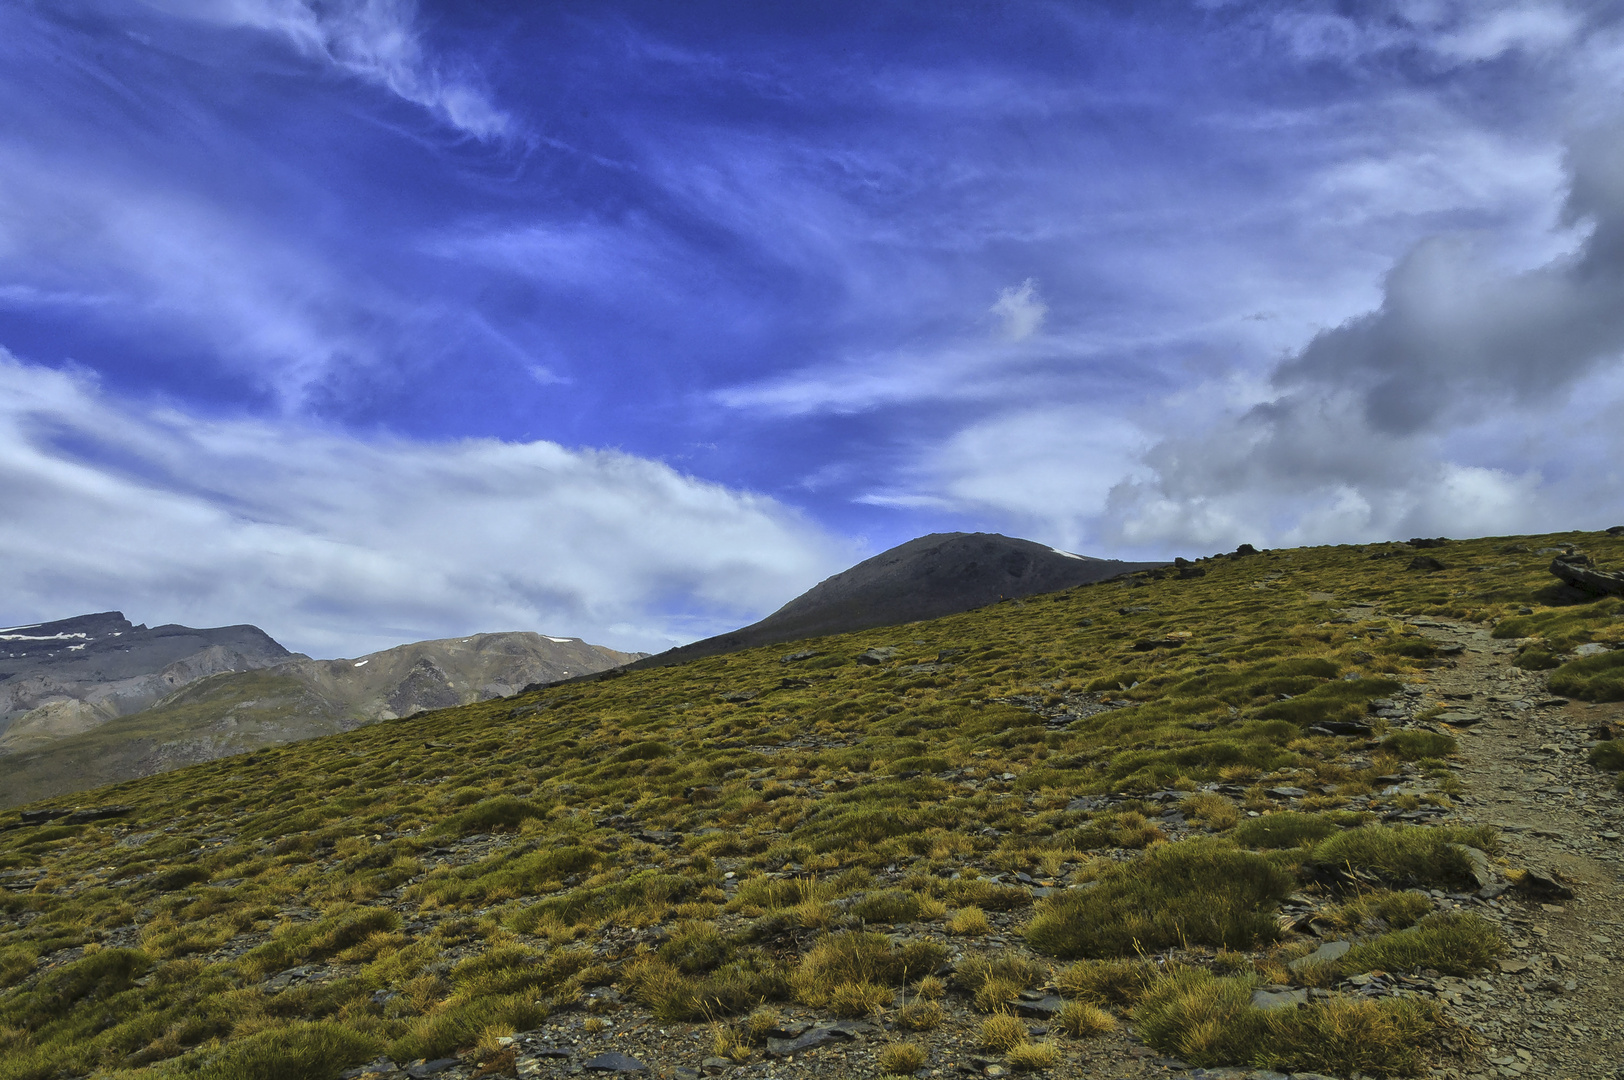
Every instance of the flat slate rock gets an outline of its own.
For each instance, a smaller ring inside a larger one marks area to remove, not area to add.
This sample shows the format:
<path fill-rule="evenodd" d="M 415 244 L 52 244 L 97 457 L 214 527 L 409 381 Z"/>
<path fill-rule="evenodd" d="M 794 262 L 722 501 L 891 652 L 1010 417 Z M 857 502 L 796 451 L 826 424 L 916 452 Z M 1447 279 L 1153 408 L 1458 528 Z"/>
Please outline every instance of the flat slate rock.
<path fill-rule="evenodd" d="M 407 1076 L 417 1080 L 435 1075 L 462 1063 L 459 1058 L 443 1058 L 408 1066 L 406 1070 Z"/>
<path fill-rule="evenodd" d="M 586 1070 L 623 1073 L 647 1071 L 647 1066 L 638 1060 L 622 1053 L 611 1051 L 594 1057 L 583 1063 L 582 1067 Z"/>
<path fill-rule="evenodd" d="M 840 1026 L 830 1027 L 815 1027 L 794 1039 L 771 1039 L 767 1040 L 766 1053 L 768 1057 L 786 1057 L 837 1042 L 854 1039 L 856 1032 Z"/>
<path fill-rule="evenodd" d="M 1287 966 L 1293 970 L 1300 970 L 1314 964 L 1336 960 L 1345 955 L 1351 948 L 1351 943 L 1345 940 L 1338 940 L 1325 943 L 1312 953 L 1291 961 Z"/>
<path fill-rule="evenodd" d="M 1259 990 L 1253 991 L 1251 1003 L 1254 1007 L 1264 1010 L 1294 1008 L 1299 1005 L 1306 1005 L 1308 1001 L 1308 990 L 1298 989 L 1278 991 Z"/>

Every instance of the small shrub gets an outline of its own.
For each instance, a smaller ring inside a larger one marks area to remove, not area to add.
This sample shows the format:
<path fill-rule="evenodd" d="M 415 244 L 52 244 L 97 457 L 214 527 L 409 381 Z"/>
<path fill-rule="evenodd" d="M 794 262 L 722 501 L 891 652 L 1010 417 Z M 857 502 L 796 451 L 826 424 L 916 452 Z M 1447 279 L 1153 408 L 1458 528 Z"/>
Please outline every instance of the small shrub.
<path fill-rule="evenodd" d="M 989 932 L 991 928 L 985 912 L 979 907 L 970 906 L 960 909 L 951 916 L 946 925 L 949 933 L 961 936 L 980 936 Z"/>
<path fill-rule="evenodd" d="M 1421 919 L 1413 928 L 1389 933 L 1354 946 L 1339 962 L 1344 972 L 1362 972 L 1377 969 L 1397 971 L 1432 969 L 1447 975 L 1464 976 L 1487 967 L 1493 959 L 1504 952 L 1504 943 L 1494 926 L 1473 912 L 1440 912 Z"/>
<path fill-rule="evenodd" d="M 1404 730 L 1391 735 L 1382 741 L 1382 747 L 1403 760 L 1414 761 L 1430 758 L 1443 758 L 1458 752 L 1458 742 L 1454 737 L 1444 734 L 1420 730 Z"/>
<path fill-rule="evenodd" d="M 978 1031 L 978 1040 L 980 1045 L 987 1048 L 1002 1051 L 1008 1051 L 1027 1042 L 1028 1034 L 1025 1024 L 1017 1018 L 1007 1013 L 1000 1013 L 990 1016 L 982 1022 Z"/>
<path fill-rule="evenodd" d="M 894 1042 L 885 1046 L 877 1056 L 877 1065 L 884 1073 L 909 1076 L 924 1066 L 928 1058 L 925 1048 L 916 1043 L 908 1042 Z"/>
<path fill-rule="evenodd" d="M 1060 1055 L 1059 1049 L 1053 1042 L 1035 1043 L 1028 1042 L 1009 1049 L 1006 1059 L 1010 1066 L 1018 1070 L 1041 1071 L 1052 1067 L 1059 1061 Z"/>
<path fill-rule="evenodd" d="M 1105 1010 L 1082 1001 L 1069 1001 L 1061 1010 L 1055 1019 L 1062 1031 L 1075 1038 L 1085 1038 L 1100 1035 L 1114 1030 L 1116 1026 L 1115 1018 Z"/>

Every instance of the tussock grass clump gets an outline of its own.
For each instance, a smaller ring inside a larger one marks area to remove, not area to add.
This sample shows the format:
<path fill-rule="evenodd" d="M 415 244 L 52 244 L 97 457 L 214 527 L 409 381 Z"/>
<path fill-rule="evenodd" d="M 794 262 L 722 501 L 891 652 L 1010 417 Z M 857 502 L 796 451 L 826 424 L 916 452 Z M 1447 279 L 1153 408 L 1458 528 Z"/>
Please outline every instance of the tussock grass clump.
<path fill-rule="evenodd" d="M 649 1006 L 657 1018 L 669 1021 L 709 1020 L 749 1012 L 769 1001 L 783 999 L 790 994 L 790 980 L 778 964 L 760 950 L 747 950 L 736 955 L 734 959 L 701 977 L 686 974 L 671 964 L 657 957 L 644 958 L 626 969 L 622 977 L 636 999 Z"/>
<path fill-rule="evenodd" d="M 981 879 L 962 879 L 947 883 L 946 899 L 962 907 L 974 907 L 992 911 L 1008 911 L 1032 904 L 1032 896 L 1029 890 L 1015 886 L 1008 886 Z"/>
<path fill-rule="evenodd" d="M 374 933 L 397 931 L 401 923 L 399 915 L 388 908 L 356 908 L 302 925 L 286 923 L 279 927 L 272 940 L 248 952 L 241 958 L 240 965 L 247 974 L 263 976 L 289 968 L 300 962 L 324 959 L 362 942 Z"/>
<path fill-rule="evenodd" d="M 1240 810 L 1232 801 L 1221 795 L 1211 792 L 1203 792 L 1192 796 L 1181 803 L 1180 808 L 1187 817 L 1202 823 L 1211 829 L 1220 831 L 1234 827 L 1240 820 Z"/>
<path fill-rule="evenodd" d="M 1198 968 L 1186 968 L 1157 981 L 1132 1012 L 1138 1032 L 1148 1045 L 1200 1067 L 1241 1064 L 1284 1070 L 1321 1072 L 1342 1075 L 1360 1071 L 1376 1076 L 1409 1075 L 1423 1064 L 1424 1046 L 1438 1019 L 1436 1006 L 1419 1004 L 1412 999 L 1388 999 L 1377 1002 L 1338 997 L 1300 1009 L 1260 1010 L 1250 1004 L 1255 979 L 1247 976 L 1220 977 Z"/>
<path fill-rule="evenodd" d="M 997 1013 L 986 1018 L 978 1028 L 978 1040 L 980 1045 L 987 1048 L 1002 1051 L 1009 1051 L 1029 1041 L 1029 1035 L 1025 1024 L 1014 1016 L 1007 1013 Z"/>
<path fill-rule="evenodd" d="M 1327 816 L 1293 811 L 1280 811 L 1245 820 L 1232 831 L 1231 836 L 1237 843 L 1247 847 L 1270 849 L 1283 849 L 1317 843 L 1338 830 L 1337 822 Z"/>
<path fill-rule="evenodd" d="M 893 924 L 936 919 L 946 913 L 946 906 L 941 901 L 902 889 L 892 889 L 868 894 L 851 906 L 850 913 L 866 922 Z"/>
<path fill-rule="evenodd" d="M 836 1007 L 846 1015 L 859 1015 L 890 1003 L 890 987 L 901 985 L 910 978 L 933 972 L 946 956 L 946 948 L 930 941 L 911 941 L 898 945 L 882 935 L 868 932 L 842 932 L 824 936 L 807 951 L 791 980 L 796 997 L 807 1005 Z M 874 1005 L 883 995 L 884 1001 Z"/>
<path fill-rule="evenodd" d="M 905 1005 L 898 1011 L 897 1023 L 906 1030 L 922 1031 L 935 1029 L 941 1024 L 945 1016 L 945 1011 L 939 1002 L 931 1000 L 916 1000 Z"/>
<path fill-rule="evenodd" d="M 927 1051 L 923 1046 L 912 1042 L 892 1042 L 883 1047 L 876 1057 L 876 1063 L 884 1073 L 905 1076 L 910 1076 L 925 1065 L 928 1059 Z"/>
<path fill-rule="evenodd" d="M 1423 918 L 1411 928 L 1400 930 L 1354 946 L 1338 963 L 1342 971 L 1352 973 L 1374 970 L 1411 971 L 1430 969 L 1449 975 L 1464 976 L 1483 969 L 1504 952 L 1504 942 L 1494 926 L 1472 912 L 1439 912 Z"/>
<path fill-rule="evenodd" d="M 1058 1063 L 1060 1056 L 1059 1048 L 1052 1042 L 1035 1043 L 1027 1042 L 1009 1049 L 1005 1059 L 1013 1069 L 1025 1071 L 1039 1071 L 1051 1068 Z"/>
<path fill-rule="evenodd" d="M 1445 758 L 1458 752 L 1458 740 L 1449 735 L 1421 730 L 1405 730 L 1390 735 L 1382 741 L 1382 747 L 1403 760 L 1414 761 L 1432 758 Z"/>
<path fill-rule="evenodd" d="M 959 910 L 952 915 L 946 924 L 946 928 L 950 934 L 962 936 L 980 936 L 989 932 L 991 928 L 986 914 L 980 907 L 970 906 Z"/>
<path fill-rule="evenodd" d="M 1599 742 L 1587 755 L 1587 762 L 1598 769 L 1617 772 L 1624 771 L 1624 740 L 1614 740 Z"/>
<path fill-rule="evenodd" d="M 1025 932 L 1029 945 L 1042 952 L 1066 958 L 1125 956 L 1141 949 L 1160 949 L 1192 943 L 1244 948 L 1279 934 L 1270 912 L 1294 889 L 1294 877 L 1274 860 L 1215 840 L 1194 840 L 1158 846 L 1132 862 L 1110 870 L 1094 888 L 1067 890 L 1042 902 Z"/>
<path fill-rule="evenodd" d="M 384 1049 L 382 1041 L 335 1022 L 296 1022 L 263 1030 L 233 1042 L 192 1075 L 201 1080 L 328 1080 L 341 1069 L 364 1062 Z"/>
<path fill-rule="evenodd" d="M 1055 985 L 1063 996 L 1094 1004 L 1124 1007 L 1135 1003 L 1160 974 L 1155 965 L 1143 959 L 1121 960 L 1083 960 L 1061 969 L 1055 976 Z"/>
<path fill-rule="evenodd" d="M 510 795 L 500 795 L 479 803 L 445 819 L 434 829 L 434 835 L 445 837 L 465 836 L 475 833 L 514 830 L 527 819 L 546 817 L 549 807 Z"/>
<path fill-rule="evenodd" d="M 1062 1031 L 1074 1038 L 1086 1038 L 1108 1033 L 1117 1027 L 1116 1019 L 1106 1010 L 1082 1001 L 1069 1001 L 1061 1010 L 1055 1020 Z"/>
<path fill-rule="evenodd" d="M 1333 870 L 1343 868 L 1373 873 L 1385 880 L 1398 884 L 1453 889 L 1474 885 L 1471 861 L 1461 844 L 1492 853 L 1499 850 L 1498 836 L 1490 827 L 1410 826 L 1385 826 L 1371 825 L 1334 834 L 1314 847 L 1306 863 Z"/>
<path fill-rule="evenodd" d="M 1344 930 L 1357 930 L 1370 926 L 1393 929 L 1404 929 L 1413 925 L 1432 911 L 1432 900 L 1426 894 L 1414 891 L 1376 890 L 1356 897 L 1320 915 L 1332 925 Z"/>

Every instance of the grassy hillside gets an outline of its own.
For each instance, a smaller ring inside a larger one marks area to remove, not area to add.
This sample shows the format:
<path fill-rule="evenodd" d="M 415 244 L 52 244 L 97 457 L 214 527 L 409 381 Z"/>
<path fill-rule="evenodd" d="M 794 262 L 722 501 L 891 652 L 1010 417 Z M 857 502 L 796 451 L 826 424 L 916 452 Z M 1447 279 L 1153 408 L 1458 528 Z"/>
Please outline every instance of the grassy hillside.
<path fill-rule="evenodd" d="M 884 1046 L 858 1073 L 912 1073 L 935 1039 L 962 1039 L 1018 1068 L 1063 1068 L 1076 1042 L 1128 1020 L 1151 1047 L 1199 1065 L 1238 1061 L 1328 1072 L 1411 1073 L 1458 1035 L 1430 1002 L 1333 990 L 1300 1009 L 1264 1013 L 1248 1001 L 1266 983 L 1338 988 L 1368 970 L 1473 972 L 1501 947 L 1487 923 L 1439 898 L 1473 888 L 1474 862 L 1497 849 L 1492 832 L 1450 825 L 1453 738 L 1430 719 L 1443 705 L 1424 696 L 1429 671 L 1452 660 L 1399 615 L 1493 621 L 1572 694 L 1624 698 L 1614 653 L 1567 662 L 1581 642 L 1624 642 L 1624 602 L 1576 600 L 1552 585 L 1543 548 L 1576 543 L 1606 566 L 1624 565 L 1624 537 L 1568 535 L 1459 542 L 1421 553 L 1401 545 L 1304 549 L 1204 560 L 1192 567 L 1007 603 L 940 620 L 733 654 L 421 715 L 104 788 L 74 801 L 131 808 L 116 820 L 11 828 L 0 843 L 0 1079 L 76 1076 L 326 1077 L 384 1054 L 401 1063 L 468 1052 L 482 1075 L 515 1075 L 514 1034 L 576 1009 L 584 1033 L 638 1015 L 664 1026 L 708 1025 L 704 1053 L 746 1061 L 783 1036 L 784 1016 L 883 1020 Z M 1358 940 L 1347 956 L 1287 967 L 1311 947 L 1290 928 L 1305 899 Z M 1016 1013 L 1047 1009 L 1049 1036 L 1034 1043 Z M 1415 687 L 1408 711 L 1370 703 L 1403 695 Z M 1438 558 L 1445 570 L 1410 569 L 1418 553 Z"/>

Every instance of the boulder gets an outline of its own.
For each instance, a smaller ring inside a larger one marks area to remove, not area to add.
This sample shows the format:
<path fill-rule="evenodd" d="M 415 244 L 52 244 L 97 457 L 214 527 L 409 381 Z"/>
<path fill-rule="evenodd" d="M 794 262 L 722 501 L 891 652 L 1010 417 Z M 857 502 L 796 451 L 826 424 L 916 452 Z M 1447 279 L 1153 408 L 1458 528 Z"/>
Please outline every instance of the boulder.
<path fill-rule="evenodd" d="M 1552 562 L 1549 569 L 1551 573 L 1568 585 L 1586 592 L 1599 595 L 1624 595 L 1624 573 L 1596 569 L 1592 560 L 1586 555 L 1576 553 L 1567 555 L 1558 555 Z"/>
<path fill-rule="evenodd" d="M 1429 556 L 1415 556 L 1406 567 L 1410 570 L 1418 570 L 1430 572 L 1442 571 L 1447 569 L 1446 565 L 1436 558 Z"/>

